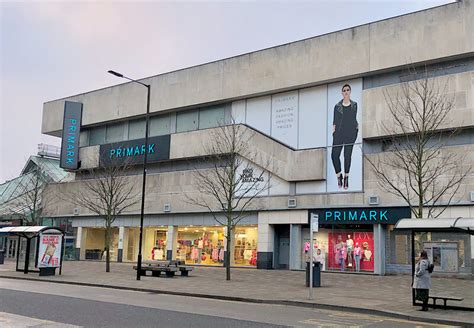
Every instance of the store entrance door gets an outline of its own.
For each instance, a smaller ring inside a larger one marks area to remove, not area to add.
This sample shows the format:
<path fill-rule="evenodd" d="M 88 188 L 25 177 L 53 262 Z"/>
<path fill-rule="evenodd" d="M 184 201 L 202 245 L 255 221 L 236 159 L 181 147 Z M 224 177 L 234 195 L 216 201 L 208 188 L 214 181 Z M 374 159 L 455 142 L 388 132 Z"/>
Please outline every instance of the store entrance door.
<path fill-rule="evenodd" d="M 290 225 L 275 225 L 275 252 L 274 256 L 275 258 L 275 262 L 274 269 L 289 269 L 290 257 Z"/>

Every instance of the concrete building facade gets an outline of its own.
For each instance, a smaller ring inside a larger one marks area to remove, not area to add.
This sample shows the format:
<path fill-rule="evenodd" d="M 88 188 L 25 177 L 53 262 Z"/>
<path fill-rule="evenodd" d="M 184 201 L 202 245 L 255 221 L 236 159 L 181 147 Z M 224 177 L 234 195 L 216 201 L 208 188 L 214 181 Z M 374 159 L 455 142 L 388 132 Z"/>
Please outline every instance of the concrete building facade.
<path fill-rule="evenodd" d="M 410 210 L 400 198 L 382 190 L 368 162 L 372 158 L 390 155 L 383 145 L 388 136 L 382 126 L 392 123 L 385 96 L 398 93 L 403 82 L 419 79 L 418 75 L 407 74 L 407 65 L 428 70 L 431 82 L 447 84 L 447 94 L 454 99 L 454 110 L 440 130 L 460 128 L 460 132 L 443 151 L 467 154 L 466 167 L 474 162 L 474 11 L 471 0 L 455 3 L 323 35 L 235 57 L 146 78 L 139 81 L 151 85 L 150 119 L 150 137 L 169 136 L 169 155 L 167 160 L 150 162 L 147 176 L 145 230 L 143 248 L 145 260 L 172 258 L 199 265 L 222 265 L 225 232 L 208 212 L 186 201 L 185 193 L 199 192 L 193 173 L 193 161 L 206 156 L 206 144 L 219 124 L 233 120 L 254 136 L 248 147 L 260 156 L 250 159 L 256 170 L 264 168 L 271 185 L 235 231 L 232 243 L 232 263 L 236 266 L 247 266 L 268 269 L 274 268 L 303 269 L 310 235 L 308 221 L 312 213 L 320 217 L 320 230 L 314 237 L 319 258 L 326 270 L 372 272 L 378 274 L 410 271 L 410 235 L 392 230 L 397 220 L 411 216 Z M 63 129 L 65 101 L 83 104 L 79 149 L 80 166 L 74 182 L 49 185 L 47 192 L 65 194 L 82 188 L 89 170 L 102 167 L 105 155 L 100 150 L 107 145 L 125 148 L 139 147 L 143 141 L 145 121 L 146 89 L 134 82 L 114 86 L 44 103 L 42 133 L 60 137 Z M 79 259 L 99 259 L 103 249 L 103 221 L 85 209 L 68 202 L 45 204 L 48 216 L 72 218 L 76 231 L 76 246 Z M 447 254 L 456 254 L 456 263 L 439 263 L 447 273 L 472 274 L 473 243 L 469 236 L 433 234 L 426 237 L 425 246 Z M 116 219 L 112 255 L 119 261 L 136 261 L 140 205 L 136 205 Z M 451 205 L 442 215 L 448 217 L 474 217 L 474 177 L 471 172 L 463 181 Z M 136 185 L 141 182 L 141 168 L 139 164 L 131 169 L 128 179 Z M 348 177 L 348 186 L 334 174 L 341 171 Z M 350 91 L 350 103 L 342 101 L 346 88 Z M 118 153 L 114 150 L 114 156 L 127 156 L 125 151 Z"/>

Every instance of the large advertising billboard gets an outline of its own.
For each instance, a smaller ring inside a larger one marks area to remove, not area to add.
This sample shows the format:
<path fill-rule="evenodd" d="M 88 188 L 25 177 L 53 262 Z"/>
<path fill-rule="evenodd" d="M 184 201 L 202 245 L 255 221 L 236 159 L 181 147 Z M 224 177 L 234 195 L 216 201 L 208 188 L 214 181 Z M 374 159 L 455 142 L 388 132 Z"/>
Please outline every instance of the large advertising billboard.
<path fill-rule="evenodd" d="M 39 243 L 37 263 L 37 268 L 49 268 L 60 267 L 61 262 L 62 240 L 62 235 L 58 234 L 41 234 L 39 237 Z"/>
<path fill-rule="evenodd" d="M 353 79 L 340 82 L 248 99 L 244 102 L 235 102 L 232 107 L 232 114 L 238 117 L 240 121 L 263 133 L 268 135 L 294 150 L 299 150 L 317 148 L 325 148 L 327 156 L 326 161 L 326 180 L 296 182 L 296 194 L 313 193 L 359 192 L 363 190 L 362 114 L 363 109 L 362 98 L 362 79 Z"/>
<path fill-rule="evenodd" d="M 361 143 L 362 139 L 361 132 L 361 114 L 362 108 L 361 104 L 362 86 L 362 80 L 346 81 L 329 85 L 328 88 L 328 121 L 327 132 L 328 136 L 327 153 L 327 192 L 337 192 L 358 191 L 362 190 L 362 150 Z"/>

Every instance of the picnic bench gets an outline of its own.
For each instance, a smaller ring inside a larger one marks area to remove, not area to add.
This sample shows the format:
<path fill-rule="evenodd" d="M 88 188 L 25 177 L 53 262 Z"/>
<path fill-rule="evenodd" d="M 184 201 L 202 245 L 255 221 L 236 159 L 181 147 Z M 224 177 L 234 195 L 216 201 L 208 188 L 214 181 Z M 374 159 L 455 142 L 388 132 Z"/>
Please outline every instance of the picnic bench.
<path fill-rule="evenodd" d="M 182 276 L 189 276 L 189 272 L 193 271 L 194 268 L 190 266 L 185 266 L 183 261 L 177 261 L 171 260 L 173 261 L 148 261 L 143 263 L 141 269 L 141 275 L 146 276 L 146 271 L 151 271 L 153 276 L 159 277 L 162 271 L 166 273 L 166 277 L 173 277 L 178 270 Z M 134 270 L 138 270 L 136 266 L 133 266 Z"/>
<path fill-rule="evenodd" d="M 439 299 L 444 301 L 444 308 L 448 307 L 447 306 L 447 301 L 463 301 L 463 298 L 450 296 L 446 296 L 430 295 L 429 298 L 433 300 L 433 307 L 436 308 L 436 301 Z"/>
<path fill-rule="evenodd" d="M 189 276 L 189 272 L 193 271 L 194 268 L 190 266 L 185 266 L 184 264 L 186 263 L 183 261 L 178 261 L 173 260 L 169 261 L 169 263 L 170 268 L 172 266 L 177 267 L 181 274 L 181 276 Z"/>
<path fill-rule="evenodd" d="M 154 277 L 158 277 L 160 276 L 162 272 L 164 272 L 166 277 L 170 278 L 173 277 L 178 270 L 176 267 L 155 266 L 148 265 L 144 265 L 141 267 L 141 271 L 140 275 L 142 276 L 146 276 L 146 272 L 150 271 Z M 138 270 L 137 266 L 133 266 L 134 270 Z"/>

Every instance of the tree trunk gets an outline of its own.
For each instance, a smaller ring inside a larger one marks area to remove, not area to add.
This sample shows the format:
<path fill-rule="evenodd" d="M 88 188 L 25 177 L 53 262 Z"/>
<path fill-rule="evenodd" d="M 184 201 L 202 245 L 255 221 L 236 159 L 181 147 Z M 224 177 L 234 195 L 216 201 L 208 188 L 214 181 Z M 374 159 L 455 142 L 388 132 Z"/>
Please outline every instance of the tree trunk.
<path fill-rule="evenodd" d="M 110 272 L 110 228 L 107 224 L 105 234 L 105 242 L 106 260 L 106 272 Z"/>
<path fill-rule="evenodd" d="M 227 229 L 226 253 L 225 263 L 226 269 L 226 280 L 231 280 L 231 274 L 230 270 L 231 260 L 231 243 L 232 229 L 232 225 L 230 224 L 227 225 Z"/>

